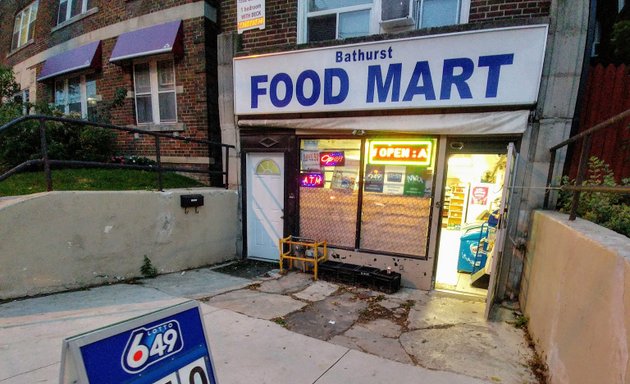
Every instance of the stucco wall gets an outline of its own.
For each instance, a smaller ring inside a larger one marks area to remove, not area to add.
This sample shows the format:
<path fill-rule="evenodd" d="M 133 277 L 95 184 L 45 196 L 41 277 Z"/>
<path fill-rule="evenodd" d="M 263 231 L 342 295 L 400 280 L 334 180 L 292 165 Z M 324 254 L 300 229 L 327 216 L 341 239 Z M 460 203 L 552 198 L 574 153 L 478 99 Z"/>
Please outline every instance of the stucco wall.
<path fill-rule="evenodd" d="M 587 221 L 579 219 L 569 223 L 567 215 L 551 212 L 535 211 L 527 254 L 521 299 L 526 315 L 530 317 L 529 329 L 532 336 L 549 367 L 551 384 L 568 383 L 574 384 L 591 383 L 630 384 L 630 362 L 628 356 L 630 340 L 630 239 Z"/>
<path fill-rule="evenodd" d="M 110 192 L 50 192 L 17 199 L 0 201 L 0 299 L 4 299 L 94 285 L 139 276 L 144 255 L 148 256 L 160 273 L 176 271 L 213 264 L 235 258 L 237 228 L 237 192 L 230 190 L 208 188 L 189 190 L 173 190 L 162 192 L 140 191 Z M 186 214 L 180 206 L 180 194 L 203 194 L 205 203 L 196 214 L 193 208 Z"/>

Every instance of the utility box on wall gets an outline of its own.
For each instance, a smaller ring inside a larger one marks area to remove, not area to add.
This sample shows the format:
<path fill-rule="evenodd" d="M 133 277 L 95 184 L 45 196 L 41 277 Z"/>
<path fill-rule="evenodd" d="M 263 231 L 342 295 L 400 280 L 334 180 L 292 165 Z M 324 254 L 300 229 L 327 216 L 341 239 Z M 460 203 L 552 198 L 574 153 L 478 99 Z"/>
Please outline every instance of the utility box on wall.
<path fill-rule="evenodd" d="M 190 194 L 188 195 L 181 195 L 180 198 L 181 207 L 184 208 L 196 208 L 204 205 L 204 196 L 200 194 Z"/>

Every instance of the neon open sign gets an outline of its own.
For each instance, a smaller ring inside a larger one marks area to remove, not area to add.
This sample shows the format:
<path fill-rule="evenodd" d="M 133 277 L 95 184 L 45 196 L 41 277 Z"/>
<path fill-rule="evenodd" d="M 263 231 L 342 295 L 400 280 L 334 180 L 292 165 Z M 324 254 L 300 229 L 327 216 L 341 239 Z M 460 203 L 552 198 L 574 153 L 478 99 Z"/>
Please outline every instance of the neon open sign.
<path fill-rule="evenodd" d="M 324 187 L 325 179 L 323 173 L 313 172 L 306 173 L 300 173 L 300 186 L 308 188 L 320 188 Z"/>
<path fill-rule="evenodd" d="M 345 153 L 342 151 L 338 152 L 320 152 L 320 167 L 333 166 L 345 166 Z"/>
<path fill-rule="evenodd" d="M 369 164 L 393 164 L 406 165 L 431 166 L 433 142 L 429 140 L 419 140 L 417 141 L 371 141 L 369 149 Z"/>

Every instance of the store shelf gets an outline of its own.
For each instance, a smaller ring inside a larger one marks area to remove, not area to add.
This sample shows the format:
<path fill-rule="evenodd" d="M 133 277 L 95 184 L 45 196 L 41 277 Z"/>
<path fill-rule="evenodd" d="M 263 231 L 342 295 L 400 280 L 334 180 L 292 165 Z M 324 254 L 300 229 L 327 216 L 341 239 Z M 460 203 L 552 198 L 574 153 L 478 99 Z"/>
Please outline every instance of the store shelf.
<path fill-rule="evenodd" d="M 449 203 L 446 224 L 446 228 L 459 228 L 462 224 L 465 215 L 466 203 L 468 192 L 468 186 L 463 184 L 459 184 L 457 185 L 453 185 L 447 188 Z"/>

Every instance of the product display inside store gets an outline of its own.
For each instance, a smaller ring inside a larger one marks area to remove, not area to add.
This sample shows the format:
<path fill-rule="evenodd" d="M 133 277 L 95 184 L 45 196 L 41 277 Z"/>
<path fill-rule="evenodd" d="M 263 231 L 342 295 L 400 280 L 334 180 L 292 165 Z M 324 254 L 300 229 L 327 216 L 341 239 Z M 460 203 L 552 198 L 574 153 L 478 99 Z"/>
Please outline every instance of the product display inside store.
<path fill-rule="evenodd" d="M 441 221 L 441 229 L 436 277 L 436 288 L 476 294 L 486 296 L 487 276 L 484 276 L 484 268 L 492 256 L 500 199 L 503 192 L 503 181 L 505 173 L 506 156 L 493 154 L 458 154 L 449 157 Z"/>

